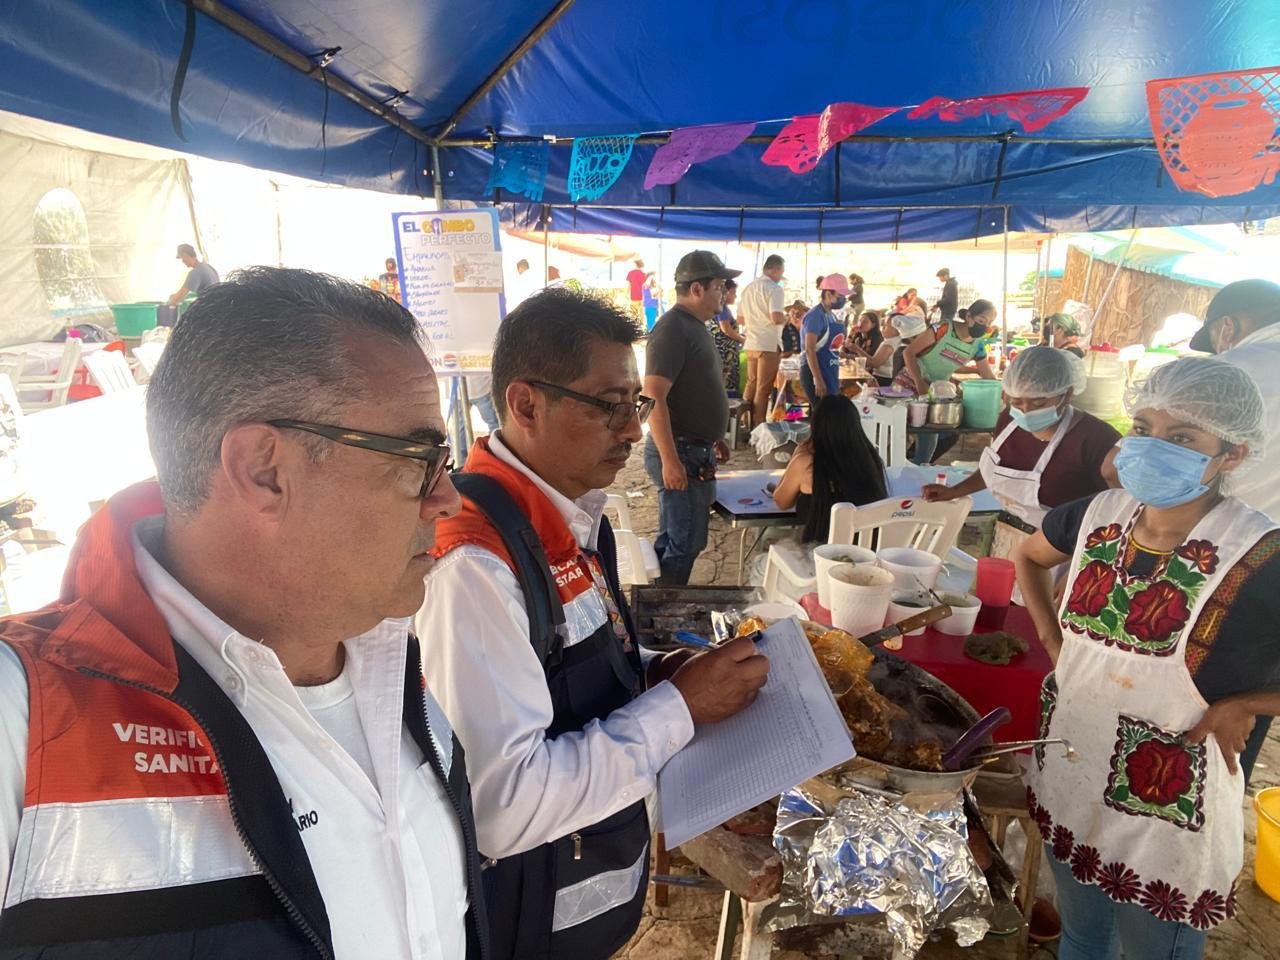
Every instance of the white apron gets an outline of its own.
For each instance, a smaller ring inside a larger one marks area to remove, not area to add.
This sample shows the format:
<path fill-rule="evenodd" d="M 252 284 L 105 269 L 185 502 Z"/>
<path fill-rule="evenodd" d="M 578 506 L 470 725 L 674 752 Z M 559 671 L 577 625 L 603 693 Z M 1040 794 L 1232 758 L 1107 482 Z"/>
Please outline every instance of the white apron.
<path fill-rule="evenodd" d="M 1054 673 L 1046 678 L 1041 694 L 1041 736 L 1067 738 L 1080 756 L 1076 762 L 1067 762 L 1059 745 L 1036 749 L 1028 778 L 1028 806 L 1055 858 L 1069 865 L 1076 880 L 1097 885 L 1114 902 L 1139 904 L 1159 918 L 1209 929 L 1235 913 L 1234 884 L 1243 862 L 1242 774 L 1231 775 L 1213 735 L 1197 746 L 1183 744 L 1180 735 L 1198 722 L 1207 708 L 1184 661 L 1188 637 L 1218 585 L 1240 559 L 1275 523 L 1232 497 L 1217 504 L 1151 579 L 1130 578 L 1121 564 L 1141 507 L 1123 490 L 1109 490 L 1095 497 L 1081 525 L 1060 617 L 1065 641 Z"/>
<path fill-rule="evenodd" d="M 1048 444 L 1032 470 L 1017 470 L 1001 465 L 998 451 L 1014 431 L 1021 429 L 1012 421 L 980 455 L 979 470 L 988 490 L 1007 511 L 1038 529 L 1048 509 L 1040 504 L 1039 492 L 1043 473 L 1074 421 L 1074 409 L 1068 406 Z"/>

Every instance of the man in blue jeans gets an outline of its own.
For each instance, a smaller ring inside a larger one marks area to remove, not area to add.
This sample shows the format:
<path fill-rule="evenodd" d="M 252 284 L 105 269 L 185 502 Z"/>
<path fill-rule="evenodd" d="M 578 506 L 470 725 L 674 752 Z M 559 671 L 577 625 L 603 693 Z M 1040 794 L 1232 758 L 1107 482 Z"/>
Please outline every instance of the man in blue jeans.
<path fill-rule="evenodd" d="M 727 397 L 723 387 L 720 358 L 706 324 L 723 306 L 726 280 L 739 276 L 740 271 L 728 269 L 714 253 L 697 249 L 681 259 L 675 271 L 676 305 L 658 320 L 647 340 L 644 393 L 655 401 L 645 452 L 646 470 L 659 491 L 659 530 L 655 545 L 661 569 L 661 582 L 666 585 L 687 585 L 696 557 L 706 547 L 710 509 L 715 499 L 715 465 L 728 459 L 729 450 L 722 439 L 728 419 Z"/>

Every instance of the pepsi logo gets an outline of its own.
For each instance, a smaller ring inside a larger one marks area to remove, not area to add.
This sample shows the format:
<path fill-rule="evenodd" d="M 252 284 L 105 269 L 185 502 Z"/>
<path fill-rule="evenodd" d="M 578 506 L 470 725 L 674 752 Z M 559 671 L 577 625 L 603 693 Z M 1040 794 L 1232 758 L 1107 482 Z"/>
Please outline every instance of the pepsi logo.
<path fill-rule="evenodd" d="M 453 353 L 444 353 L 441 358 L 441 366 L 448 368 L 454 368 L 458 366 L 458 356 Z"/>
<path fill-rule="evenodd" d="M 900 509 L 906 510 L 911 508 L 913 503 L 913 499 L 907 499 L 900 502 Z"/>
<path fill-rule="evenodd" d="M 837 333 L 832 339 L 830 346 L 831 351 L 836 351 L 840 349 L 845 339 L 845 334 L 841 333 Z"/>

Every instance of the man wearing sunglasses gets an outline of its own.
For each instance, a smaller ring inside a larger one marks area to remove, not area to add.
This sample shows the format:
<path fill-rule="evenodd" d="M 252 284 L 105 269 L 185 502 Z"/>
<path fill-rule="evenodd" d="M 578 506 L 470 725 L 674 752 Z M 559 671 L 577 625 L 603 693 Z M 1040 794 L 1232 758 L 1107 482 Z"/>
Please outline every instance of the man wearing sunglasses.
<path fill-rule="evenodd" d="M 617 951 L 636 930 L 646 896 L 650 832 L 644 799 L 653 791 L 659 769 L 692 738 L 693 724 L 723 720 L 749 703 L 765 680 L 768 663 L 745 638 L 693 658 L 687 651 L 643 661 L 617 576 L 614 537 L 603 515 L 604 493 L 626 462 L 653 404 L 641 391 L 633 345 L 642 334 L 631 318 L 610 304 L 559 288 L 528 298 L 501 323 L 493 353 L 494 396 L 501 420 L 500 430 L 477 443 L 457 481 L 464 494 L 463 513 L 442 522 L 418 628 L 424 644 L 427 678 L 467 750 L 481 852 L 494 861 L 484 869 L 495 957 L 605 958 Z"/>
<path fill-rule="evenodd" d="M 421 604 L 436 522 L 461 508 L 448 476 L 438 387 L 413 316 L 380 292 L 306 271 L 250 268 L 207 290 L 176 327 L 147 391 L 148 431 L 159 480 L 123 490 L 89 520 L 74 547 L 60 603 L 0 622 L 0 888 L 0 955 L 313 958 L 409 957 L 436 960 L 489 957 L 480 871 L 462 749 L 422 680 L 421 655 L 408 620 Z"/>

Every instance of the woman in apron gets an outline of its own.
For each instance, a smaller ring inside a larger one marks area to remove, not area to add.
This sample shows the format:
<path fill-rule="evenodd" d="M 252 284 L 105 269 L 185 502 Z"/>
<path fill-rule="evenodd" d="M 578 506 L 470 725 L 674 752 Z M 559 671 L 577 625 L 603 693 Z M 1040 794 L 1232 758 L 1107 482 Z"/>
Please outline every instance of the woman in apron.
<path fill-rule="evenodd" d="M 839 393 L 839 351 L 845 339 L 845 327 L 835 314 L 845 305 L 849 285 L 842 274 L 831 274 L 821 280 L 821 300 L 805 316 L 801 330 L 804 359 L 801 369 L 801 382 L 808 397 L 811 412 L 815 411 L 819 398 Z"/>
<path fill-rule="evenodd" d="M 1121 437 L 1113 427 L 1070 404 L 1073 398 L 1084 388 L 1086 377 L 1082 362 L 1068 354 L 1045 346 L 1034 346 L 1019 352 L 1006 371 L 1002 390 L 1009 409 L 997 419 L 993 442 L 982 453 L 977 471 L 953 486 L 927 484 L 921 493 L 927 501 L 947 501 L 988 489 L 1005 510 L 1024 525 L 1037 529 L 1049 509 L 1108 488 L 1100 470 L 1101 461 Z"/>
<path fill-rule="evenodd" d="M 1042 687 L 1041 736 L 1070 740 L 1076 758 L 1055 745 L 1037 749 L 1030 763 L 1027 800 L 1054 869 L 1063 924 L 1059 960 L 1145 960 L 1202 957 L 1207 931 L 1235 913 L 1234 885 L 1243 860 L 1243 778 L 1237 760 L 1259 719 L 1280 710 L 1280 590 L 1280 531 L 1270 519 L 1224 493 L 1232 471 L 1257 451 L 1265 436 L 1263 400 L 1245 371 L 1214 358 L 1185 358 L 1158 368 L 1125 399 L 1134 424 L 1114 462 L 1123 487 L 1048 512 L 1039 531 L 1014 553 L 1020 584 L 1039 635 L 1057 667 Z M 1049 571 L 1066 560 L 1071 567 L 1061 608 L 1054 611 Z"/>
<path fill-rule="evenodd" d="M 918 395 L 926 394 L 932 382 L 950 380 L 956 370 L 974 363 L 980 376 L 985 379 L 997 379 L 977 341 L 996 320 L 996 309 L 990 301 L 977 300 L 968 308 L 965 320 L 954 320 L 940 327 L 937 332 L 927 329 L 913 340 L 904 352 L 904 368 L 895 379 L 895 386 L 909 390 Z M 943 437 L 949 437 L 953 443 L 955 434 L 921 433 L 916 436 L 916 446 L 911 458 L 914 463 L 923 464 L 931 462 Z"/>

